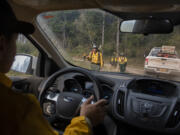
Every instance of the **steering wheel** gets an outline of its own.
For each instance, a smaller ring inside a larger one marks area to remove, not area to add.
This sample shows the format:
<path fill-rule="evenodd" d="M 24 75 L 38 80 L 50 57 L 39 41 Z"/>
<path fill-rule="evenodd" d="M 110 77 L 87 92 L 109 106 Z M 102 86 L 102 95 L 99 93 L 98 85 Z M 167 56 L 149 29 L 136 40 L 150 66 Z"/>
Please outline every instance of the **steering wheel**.
<path fill-rule="evenodd" d="M 75 68 L 66 68 L 59 71 L 55 73 L 42 82 L 39 89 L 40 89 L 39 99 L 41 107 L 43 108 L 43 112 L 45 115 L 45 116 L 51 124 L 58 120 L 60 120 L 64 122 L 61 123 L 65 123 L 69 124 L 65 121 L 70 121 L 73 117 L 77 116 L 80 109 L 80 105 L 87 100 L 82 94 L 71 92 L 65 92 L 55 89 L 53 91 L 51 86 L 52 86 L 57 77 L 59 77 L 69 73 L 79 73 L 83 75 L 89 79 L 91 82 L 92 80 L 93 85 L 95 100 L 99 100 L 101 96 L 101 88 L 99 83 L 95 76 L 89 71 L 81 68 Z M 66 126 L 68 125 L 63 125 Z"/>

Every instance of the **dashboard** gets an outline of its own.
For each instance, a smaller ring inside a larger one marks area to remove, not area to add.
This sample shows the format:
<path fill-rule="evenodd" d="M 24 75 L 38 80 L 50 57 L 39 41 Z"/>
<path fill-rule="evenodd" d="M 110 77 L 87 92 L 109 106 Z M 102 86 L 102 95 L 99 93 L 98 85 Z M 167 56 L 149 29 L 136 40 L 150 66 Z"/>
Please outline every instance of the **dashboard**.
<path fill-rule="evenodd" d="M 97 75 L 104 78 L 107 80 L 113 81 L 115 84 L 113 88 L 114 92 L 112 98 L 112 114 L 114 118 L 118 121 L 126 123 L 134 127 L 144 130 L 152 131 L 156 133 L 160 132 L 161 133 L 180 133 L 180 83 L 178 82 L 159 79 L 144 76 L 128 75 L 121 75 L 110 73 Z"/>
<path fill-rule="evenodd" d="M 180 133 L 180 83 L 157 79 L 148 77 L 134 76 L 121 75 L 108 73 L 96 73 L 94 75 L 98 81 L 100 85 L 101 89 L 101 94 L 100 98 L 107 99 L 109 102 L 108 107 L 110 116 L 117 121 L 121 121 L 138 128 L 147 130 L 160 132 L 167 133 Z M 86 99 L 92 95 L 95 95 L 94 90 L 94 85 L 92 81 L 82 74 L 78 73 L 69 73 L 62 76 L 57 77 L 52 84 L 48 89 L 50 91 L 65 92 L 69 92 L 81 94 Z M 54 106 L 48 108 L 49 104 L 47 102 L 43 108 L 46 115 L 51 114 Z M 52 101 L 56 101 L 57 94 L 53 96 L 50 92 L 46 97 Z"/>
<path fill-rule="evenodd" d="M 171 82 L 166 80 L 162 80 L 150 78 L 142 77 L 138 77 L 126 81 L 126 86 L 125 87 L 117 88 L 115 91 L 113 98 L 113 110 L 114 118 L 115 116 L 118 120 L 123 121 L 138 128 L 153 131 L 155 131 L 167 133 L 179 133 L 180 131 L 180 103 L 179 96 L 180 98 L 179 87 L 179 83 L 175 82 Z"/>
<path fill-rule="evenodd" d="M 128 86 L 128 89 L 130 89 L 135 92 L 137 93 L 141 93 L 154 96 L 169 97 L 175 96 L 177 93 L 176 85 L 172 84 L 172 83 L 155 80 L 149 79 L 142 79 L 140 80 L 135 81 L 131 82 Z"/>
<path fill-rule="evenodd" d="M 58 78 L 54 81 L 54 88 L 52 89 L 59 89 L 61 91 L 72 92 L 76 93 L 83 94 L 85 98 L 89 98 L 92 95 L 94 95 L 94 89 L 93 82 L 91 81 L 87 78 L 84 75 L 75 73 L 71 73 L 71 74 L 66 75 L 62 77 L 62 76 Z M 100 86 L 102 90 L 101 97 L 99 98 L 104 98 L 109 100 L 112 97 L 113 93 L 113 89 L 112 85 L 108 85 L 107 83 L 101 81 Z"/>

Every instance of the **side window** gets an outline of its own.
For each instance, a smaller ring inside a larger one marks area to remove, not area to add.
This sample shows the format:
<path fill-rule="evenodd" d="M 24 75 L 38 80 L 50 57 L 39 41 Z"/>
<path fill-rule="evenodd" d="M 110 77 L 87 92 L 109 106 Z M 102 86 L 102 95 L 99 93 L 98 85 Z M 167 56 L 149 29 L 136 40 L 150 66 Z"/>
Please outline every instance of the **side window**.
<path fill-rule="evenodd" d="M 153 49 L 150 54 L 150 56 L 157 56 L 160 51 L 160 49 Z"/>
<path fill-rule="evenodd" d="M 39 54 L 38 50 L 34 46 L 24 35 L 19 34 L 16 42 L 17 50 L 17 54 L 16 54 L 14 62 L 11 68 L 11 69 L 7 75 L 10 76 L 29 76 L 34 75 L 36 70 L 37 60 Z"/>

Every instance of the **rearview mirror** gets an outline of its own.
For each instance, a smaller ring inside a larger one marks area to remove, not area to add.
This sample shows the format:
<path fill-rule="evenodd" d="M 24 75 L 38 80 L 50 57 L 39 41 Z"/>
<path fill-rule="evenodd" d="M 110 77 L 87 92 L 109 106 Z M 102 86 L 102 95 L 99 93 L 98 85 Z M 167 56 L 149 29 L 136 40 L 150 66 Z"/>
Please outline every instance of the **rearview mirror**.
<path fill-rule="evenodd" d="M 17 54 L 15 57 L 15 59 L 11 68 L 12 71 L 14 71 L 27 74 L 33 74 L 34 72 L 34 70 L 36 66 L 37 62 L 37 58 L 34 56 L 29 55 L 25 54 Z"/>
<path fill-rule="evenodd" d="M 140 34 L 156 34 L 165 33 L 169 33 L 173 31 L 173 27 L 172 23 L 168 20 L 164 20 L 148 19 L 143 19 L 139 20 L 126 20 L 121 22 L 120 29 L 121 32 L 135 33 Z"/>

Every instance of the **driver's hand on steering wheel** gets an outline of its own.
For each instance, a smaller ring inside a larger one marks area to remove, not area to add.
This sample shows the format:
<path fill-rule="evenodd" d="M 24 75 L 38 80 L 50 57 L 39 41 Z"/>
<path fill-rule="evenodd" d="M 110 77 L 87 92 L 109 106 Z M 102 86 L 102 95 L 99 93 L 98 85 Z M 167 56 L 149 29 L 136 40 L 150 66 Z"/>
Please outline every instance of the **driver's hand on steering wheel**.
<path fill-rule="evenodd" d="M 95 126 L 101 123 L 104 119 L 104 117 L 106 113 L 106 108 L 107 100 L 103 99 L 100 100 L 93 104 L 91 104 L 92 100 L 93 102 L 94 96 L 90 96 L 92 97 L 88 98 L 86 102 L 85 102 L 81 105 L 80 116 L 84 116 L 90 119 L 92 126 Z"/>

